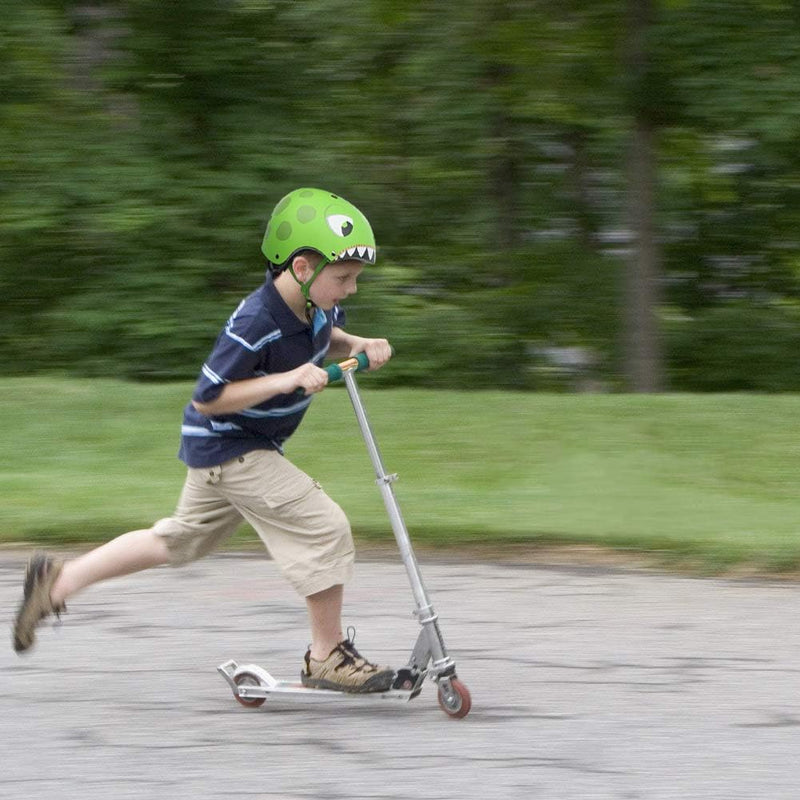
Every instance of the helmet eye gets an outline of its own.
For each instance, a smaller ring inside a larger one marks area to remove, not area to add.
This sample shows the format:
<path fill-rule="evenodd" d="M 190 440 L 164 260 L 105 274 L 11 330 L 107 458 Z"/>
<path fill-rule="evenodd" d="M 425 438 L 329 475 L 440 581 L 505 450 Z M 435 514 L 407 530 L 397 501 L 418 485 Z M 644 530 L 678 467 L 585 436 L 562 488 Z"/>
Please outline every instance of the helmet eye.
<path fill-rule="evenodd" d="M 327 224 L 334 234 L 343 238 L 351 234 L 354 228 L 353 221 L 349 216 L 341 214 L 332 214 L 326 218 Z"/>

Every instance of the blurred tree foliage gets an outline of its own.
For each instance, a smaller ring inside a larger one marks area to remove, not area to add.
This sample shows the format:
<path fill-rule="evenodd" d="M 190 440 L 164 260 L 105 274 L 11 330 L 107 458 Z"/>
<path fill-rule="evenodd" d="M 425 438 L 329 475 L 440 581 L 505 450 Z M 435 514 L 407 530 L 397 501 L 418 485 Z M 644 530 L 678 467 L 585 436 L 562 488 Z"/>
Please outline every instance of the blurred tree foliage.
<path fill-rule="evenodd" d="M 638 16 L 645 0 L 542 0 L 535 2 L 376 0 L 175 0 L 5 0 L 0 18 L 0 362 L 6 374 L 52 370 L 148 379 L 193 378 L 219 327 L 238 301 L 263 279 L 260 238 L 271 208 L 283 193 L 299 185 L 318 185 L 341 193 L 368 213 L 379 240 L 380 262 L 348 307 L 353 330 L 389 336 L 403 357 L 374 379 L 434 386 L 500 386 L 523 389 L 646 388 L 632 373 L 630 352 L 644 334 L 634 325 L 651 315 L 658 340 L 643 354 L 654 383 L 676 389 L 800 390 L 795 357 L 800 327 L 800 94 L 800 16 L 790 0 L 655 0 Z M 654 175 L 652 208 L 642 206 L 640 162 L 632 160 L 637 131 L 646 131 L 646 156 Z M 651 298 L 639 301 L 625 286 L 641 267 L 644 231 L 649 231 Z M 633 33 L 640 55 L 630 58 Z"/>

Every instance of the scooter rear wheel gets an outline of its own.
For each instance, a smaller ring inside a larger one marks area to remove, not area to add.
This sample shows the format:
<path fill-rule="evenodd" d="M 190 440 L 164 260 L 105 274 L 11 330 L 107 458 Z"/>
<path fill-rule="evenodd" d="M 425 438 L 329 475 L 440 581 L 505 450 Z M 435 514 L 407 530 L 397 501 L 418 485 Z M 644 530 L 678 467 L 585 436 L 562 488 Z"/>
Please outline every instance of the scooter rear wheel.
<path fill-rule="evenodd" d="M 242 672 L 235 676 L 234 681 L 237 686 L 260 686 L 261 684 L 258 678 L 254 674 L 247 672 Z M 249 708 L 254 708 L 259 707 L 264 703 L 266 698 L 243 698 L 237 693 L 235 696 L 237 701 L 242 705 Z"/>
<path fill-rule="evenodd" d="M 455 718 L 463 718 L 468 714 L 471 708 L 471 697 L 467 688 L 462 682 L 454 678 L 450 680 L 451 692 L 447 693 L 441 685 L 438 692 L 438 702 L 443 711 L 449 716 Z"/>

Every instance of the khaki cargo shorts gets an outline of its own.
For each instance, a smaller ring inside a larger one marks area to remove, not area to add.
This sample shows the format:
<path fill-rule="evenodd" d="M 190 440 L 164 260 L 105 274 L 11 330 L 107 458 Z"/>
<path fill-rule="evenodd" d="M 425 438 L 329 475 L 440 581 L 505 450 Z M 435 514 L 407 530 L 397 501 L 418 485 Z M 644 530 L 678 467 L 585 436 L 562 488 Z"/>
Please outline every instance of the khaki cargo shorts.
<path fill-rule="evenodd" d="M 164 540 L 170 551 L 172 565 L 179 566 L 203 556 L 231 537 L 244 519 L 253 527 L 293 587 L 304 597 L 348 581 L 353 572 L 354 548 L 349 522 L 343 511 L 322 489 L 320 485 L 275 450 L 256 450 L 213 467 L 188 470 L 186 481 L 175 512 L 171 517 L 159 520 L 152 528 Z"/>

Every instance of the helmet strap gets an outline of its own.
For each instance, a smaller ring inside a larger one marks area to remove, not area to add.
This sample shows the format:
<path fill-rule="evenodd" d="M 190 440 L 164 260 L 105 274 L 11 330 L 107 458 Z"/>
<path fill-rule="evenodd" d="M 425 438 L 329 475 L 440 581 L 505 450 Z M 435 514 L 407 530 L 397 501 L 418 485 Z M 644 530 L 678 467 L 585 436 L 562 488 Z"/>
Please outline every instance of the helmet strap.
<path fill-rule="evenodd" d="M 325 258 L 322 258 L 308 281 L 302 282 L 295 273 L 291 263 L 288 269 L 290 273 L 299 286 L 306 301 L 306 311 L 310 310 L 314 304 L 309 295 L 310 288 L 322 270 L 330 261 Z"/>

